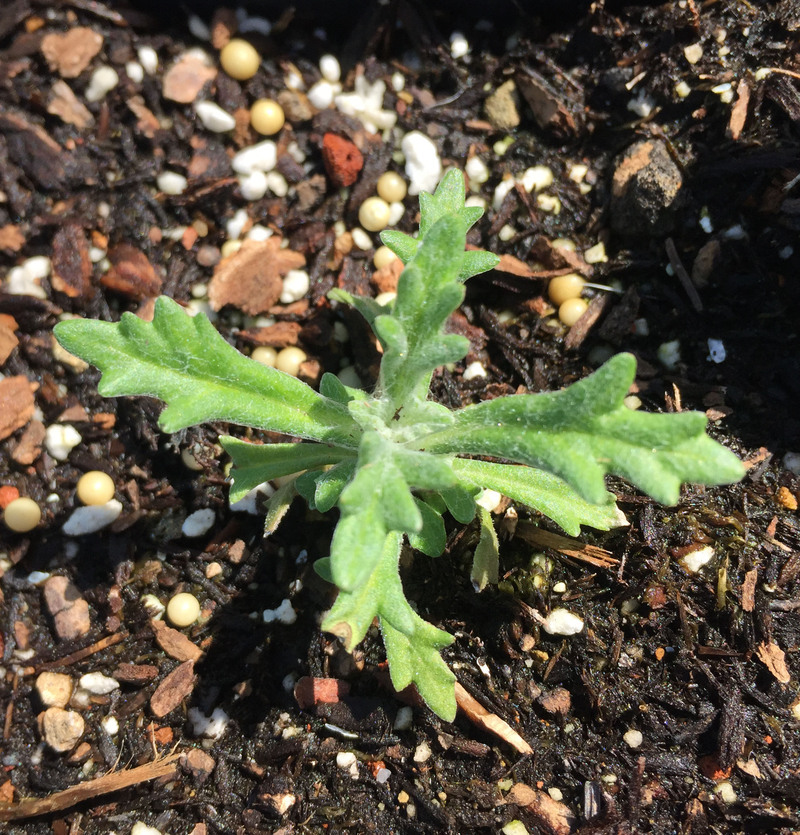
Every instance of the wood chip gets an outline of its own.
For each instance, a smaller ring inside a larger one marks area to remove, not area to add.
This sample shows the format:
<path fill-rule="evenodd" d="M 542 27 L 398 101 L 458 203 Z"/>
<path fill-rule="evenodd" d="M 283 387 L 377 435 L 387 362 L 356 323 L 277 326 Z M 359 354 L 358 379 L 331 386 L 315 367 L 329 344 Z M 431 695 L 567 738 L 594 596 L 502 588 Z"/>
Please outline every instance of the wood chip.
<path fill-rule="evenodd" d="M 0 807 L 0 821 L 18 820 L 42 815 L 67 809 L 82 802 L 144 782 L 161 777 L 173 776 L 177 771 L 177 761 L 182 754 L 176 752 L 162 759 L 133 768 L 109 773 L 97 778 L 83 782 L 44 798 L 27 798 L 12 806 Z"/>
<path fill-rule="evenodd" d="M 189 660 L 181 664 L 164 678 L 153 694 L 150 700 L 150 707 L 153 714 L 158 718 L 162 718 L 178 707 L 191 693 L 194 687 L 196 679 L 194 672 L 194 661 Z"/>
<path fill-rule="evenodd" d="M 128 99 L 126 103 L 128 107 L 137 118 L 137 131 L 147 138 L 152 139 L 161 126 L 159 120 L 155 115 L 146 105 L 142 96 L 136 95 Z"/>
<path fill-rule="evenodd" d="M 197 661 L 205 654 L 187 637 L 182 633 L 166 625 L 162 620 L 151 620 L 151 626 L 158 644 L 169 656 L 179 661 Z"/>
<path fill-rule="evenodd" d="M 742 78 L 738 83 L 736 90 L 737 97 L 731 109 L 728 130 L 729 135 L 733 141 L 738 141 L 746 122 L 750 97 L 750 89 L 746 79 Z"/>
<path fill-rule="evenodd" d="M 41 454 L 46 432 L 45 425 L 40 421 L 35 419 L 30 421 L 16 443 L 12 444 L 9 453 L 13 461 L 22 466 L 29 466 L 35 462 Z"/>
<path fill-rule="evenodd" d="M 8 224 L 0 227 L 0 249 L 12 252 L 18 252 L 25 243 L 25 238 L 18 225 Z"/>
<path fill-rule="evenodd" d="M 76 223 L 67 223 L 58 229 L 53 239 L 51 284 L 54 290 L 63 293 L 69 298 L 87 300 L 94 294 L 91 281 L 92 269 L 87 238 L 81 226 Z"/>
<path fill-rule="evenodd" d="M 36 386 L 22 375 L 0 378 L 0 440 L 7 438 L 16 431 L 26 425 L 33 416 L 35 406 L 34 393 Z"/>
<path fill-rule="evenodd" d="M 741 592 L 741 604 L 744 611 L 749 612 L 753 611 L 755 602 L 754 595 L 758 573 L 758 569 L 754 568 L 746 572 Z"/>
<path fill-rule="evenodd" d="M 142 685 L 148 683 L 157 677 L 158 673 L 158 669 L 155 665 L 145 664 L 122 663 L 113 671 L 113 677 L 121 682 L 137 685 Z"/>
<path fill-rule="evenodd" d="M 556 534 L 539 528 L 533 524 L 525 522 L 519 522 L 515 533 L 526 541 L 539 547 L 554 549 L 563 554 L 599 567 L 608 567 L 618 564 L 619 560 L 606 550 L 574 539 Z"/>
<path fill-rule="evenodd" d="M 64 78 L 76 78 L 88 67 L 91 61 L 99 52 L 103 45 L 103 37 L 92 29 L 85 27 L 76 27 L 65 33 L 51 33 L 44 36 L 41 43 L 41 50 L 49 65 L 51 70 L 56 71 Z"/>
<path fill-rule="evenodd" d="M 791 676 L 786 665 L 784 651 L 773 642 L 768 643 L 762 642 L 757 648 L 756 653 L 759 658 L 778 681 L 783 684 L 788 684 L 791 680 Z"/>
<path fill-rule="evenodd" d="M 94 117 L 85 105 L 80 101 L 67 83 L 62 80 L 58 80 L 51 86 L 51 95 L 47 107 L 47 112 L 60 118 L 63 122 L 73 125 L 79 129 L 85 129 L 94 125 Z"/>
<path fill-rule="evenodd" d="M 101 283 L 109 289 L 131 298 L 141 300 L 159 295 L 163 282 L 145 254 L 135 247 L 126 243 L 121 243 L 113 247 L 108 253 L 108 258 L 112 266 L 100 279 Z"/>
<path fill-rule="evenodd" d="M 573 830 L 577 822 L 574 814 L 570 808 L 564 804 L 551 798 L 546 792 L 535 789 L 523 783 L 516 783 L 510 790 L 504 799 L 505 803 L 511 803 L 524 809 L 536 818 L 537 823 L 543 831 L 553 835 L 569 835 Z"/>
<path fill-rule="evenodd" d="M 13 351 L 19 343 L 19 341 L 13 329 L 9 325 L 0 320 L 0 365 L 4 364 Z"/>
<path fill-rule="evenodd" d="M 257 315 L 266 312 L 279 301 L 283 285 L 282 280 L 290 270 L 302 268 L 305 264 L 304 255 L 287 248 L 281 248 L 281 237 L 273 236 L 264 241 L 246 240 L 238 251 L 220 261 L 208 286 L 208 296 L 212 309 L 219 310 L 226 305 L 232 305 L 250 315 Z"/>
<path fill-rule="evenodd" d="M 473 723 L 502 739 L 520 753 L 524 755 L 533 753 L 531 746 L 503 719 L 485 708 L 457 681 L 455 687 L 456 700 L 459 707 Z"/>
<path fill-rule="evenodd" d="M 203 57 L 193 52 L 188 52 L 182 56 L 166 72 L 163 79 L 162 92 L 164 97 L 173 101 L 185 104 L 194 102 L 205 85 L 217 77 L 217 69 L 209 65 Z"/>

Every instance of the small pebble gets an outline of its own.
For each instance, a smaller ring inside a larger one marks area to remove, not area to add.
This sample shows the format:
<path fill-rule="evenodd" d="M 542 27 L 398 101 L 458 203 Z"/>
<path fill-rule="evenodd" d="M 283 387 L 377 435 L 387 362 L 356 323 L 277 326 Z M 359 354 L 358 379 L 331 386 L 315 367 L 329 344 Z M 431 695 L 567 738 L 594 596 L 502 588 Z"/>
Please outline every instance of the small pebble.
<path fill-rule="evenodd" d="M 55 707 L 64 708 L 69 703 L 73 690 L 72 679 L 68 674 L 47 671 L 39 674 L 35 683 L 35 689 L 39 702 L 44 708 Z"/>
<path fill-rule="evenodd" d="M 524 189 L 528 192 L 537 192 L 549 187 L 554 181 L 554 176 L 552 171 L 548 166 L 540 165 L 529 168 L 524 172 L 520 181 Z"/>
<path fill-rule="evenodd" d="M 255 171 L 267 172 L 272 170 L 277 162 L 277 146 L 273 140 L 265 140 L 251 146 L 246 147 L 233 156 L 232 165 L 235 172 L 241 174 L 249 174 Z"/>
<path fill-rule="evenodd" d="M 192 538 L 203 536 L 212 528 L 216 521 L 213 509 L 209 508 L 204 508 L 194 512 L 187 517 L 182 526 L 182 535 Z"/>
<path fill-rule="evenodd" d="M 378 196 L 388 203 L 399 202 L 404 200 L 407 195 L 408 187 L 405 181 L 398 173 L 391 171 L 387 171 L 378 178 L 376 189 Z"/>
<path fill-rule="evenodd" d="M 548 282 L 548 295 L 553 304 L 560 305 L 567 300 L 579 297 L 586 283 L 584 279 L 579 275 L 575 273 L 571 273 L 554 277 Z"/>
<path fill-rule="evenodd" d="M 467 381 L 478 378 L 482 378 L 487 376 L 486 370 L 481 362 L 476 361 L 469 364 L 465 369 L 462 376 L 463 380 Z"/>
<path fill-rule="evenodd" d="M 246 200 L 253 202 L 259 200 L 264 197 L 268 189 L 268 184 L 267 175 L 261 171 L 256 170 L 239 177 L 239 185 L 242 197 Z"/>
<path fill-rule="evenodd" d="M 62 527 L 63 532 L 69 536 L 80 536 L 99 531 L 108 526 L 118 518 L 122 511 L 122 504 L 115 498 L 102 505 L 91 505 L 75 509 L 67 521 Z"/>
<path fill-rule="evenodd" d="M 180 195 L 185 191 L 188 185 L 188 181 L 186 177 L 176 172 L 168 171 L 163 171 L 157 177 L 156 182 L 158 189 L 165 194 L 170 195 Z"/>
<path fill-rule="evenodd" d="M 583 298 L 572 298 L 565 301 L 559 306 L 558 315 L 560 321 L 568 327 L 571 327 L 578 321 L 588 308 L 588 304 Z"/>
<path fill-rule="evenodd" d="M 222 707 L 215 708 L 210 717 L 202 713 L 199 708 L 193 707 L 188 712 L 188 719 L 192 726 L 192 730 L 195 736 L 210 739 L 217 739 L 223 734 L 230 720 L 230 718 Z"/>
<path fill-rule="evenodd" d="M 341 75 L 341 71 L 340 64 L 334 55 L 326 54 L 321 57 L 319 63 L 320 73 L 326 81 L 333 83 L 339 82 Z"/>
<path fill-rule="evenodd" d="M 142 46 L 137 49 L 137 56 L 140 63 L 147 74 L 151 75 L 155 74 L 158 68 L 158 56 L 155 50 L 149 46 Z"/>
<path fill-rule="evenodd" d="M 85 91 L 84 96 L 89 103 L 95 103 L 101 101 L 119 82 L 119 77 L 116 71 L 110 66 L 101 66 L 96 69 L 92 75 Z"/>
<path fill-rule="evenodd" d="M 136 821 L 133 825 L 131 829 L 130 835 L 165 835 L 158 829 L 148 825 L 141 821 Z"/>
<path fill-rule="evenodd" d="M 206 101 L 200 101 L 195 106 L 195 110 L 199 119 L 205 128 L 216 133 L 224 133 L 233 130 L 236 126 L 235 118 L 229 113 L 214 102 Z"/>
<path fill-rule="evenodd" d="M 345 752 L 336 753 L 336 763 L 338 768 L 349 775 L 353 779 L 358 779 L 358 762 L 356 756 L 353 752 Z"/>
<path fill-rule="evenodd" d="M 85 722 L 81 715 L 74 711 L 65 710 L 58 707 L 50 707 L 41 716 L 41 724 L 43 737 L 46 743 L 55 751 L 59 753 L 64 753 L 74 748 L 85 732 Z"/>
<path fill-rule="evenodd" d="M 253 77 L 257 72 L 261 62 L 261 57 L 253 45 L 243 39 L 235 38 L 229 41 L 220 52 L 220 63 L 223 69 L 228 75 L 237 80 L 247 80 Z"/>
<path fill-rule="evenodd" d="M 358 216 L 360 224 L 367 230 L 371 232 L 375 232 L 380 231 L 386 228 L 389 222 L 390 214 L 390 209 L 388 203 L 380 197 L 369 197 L 361 205 Z"/>
<path fill-rule="evenodd" d="M 324 79 L 315 83 L 309 90 L 307 95 L 308 99 L 312 106 L 318 110 L 324 110 L 330 107 L 333 103 L 335 97 L 339 91 L 339 84 L 335 85 Z"/>
<path fill-rule="evenodd" d="M 50 455 L 57 460 L 63 461 L 67 459 L 72 449 L 82 442 L 82 437 L 74 427 L 69 424 L 53 424 L 47 427 L 45 437 L 45 446 Z"/>
<path fill-rule="evenodd" d="M 262 613 L 262 619 L 264 623 L 269 623 L 277 621 L 289 625 L 296 622 L 297 615 L 289 599 L 285 599 L 277 608 L 264 610 Z"/>
<path fill-rule="evenodd" d="M 641 731 L 634 729 L 630 729 L 624 734 L 623 739 L 630 749 L 638 749 L 643 743 L 643 735 Z"/>
<path fill-rule="evenodd" d="M 280 302 L 284 304 L 289 304 L 303 298 L 309 290 L 310 284 L 309 274 L 304 270 L 290 270 L 283 279 L 283 289 L 280 298 Z"/>
<path fill-rule="evenodd" d="M 56 575 L 46 581 L 43 587 L 43 592 L 46 605 L 49 612 L 53 618 L 56 633 L 61 640 L 73 640 L 81 637 L 90 631 L 91 624 L 88 604 L 81 594 L 77 587 L 69 581 L 67 577 Z"/>
<path fill-rule="evenodd" d="M 168 603 L 166 609 L 166 616 L 172 624 L 180 628 L 186 627 L 194 623 L 200 615 L 201 608 L 198 599 L 190 593 L 183 592 L 173 596 Z"/>
<path fill-rule="evenodd" d="M 101 471 L 89 471 L 80 478 L 75 489 L 79 500 L 86 506 L 104 505 L 114 497 L 115 491 L 114 480 L 106 473 Z"/>
<path fill-rule="evenodd" d="M 695 43 L 686 46 L 683 51 L 687 62 L 693 65 L 699 62 L 703 55 L 703 46 L 699 43 Z"/>
<path fill-rule="evenodd" d="M 543 628 L 550 634 L 557 635 L 572 635 L 580 633 L 584 627 L 584 621 L 579 617 L 566 609 L 558 608 L 551 611 L 542 624 Z"/>
<path fill-rule="evenodd" d="M 469 43 L 464 35 L 460 32 L 456 31 L 451 34 L 450 39 L 450 44 L 451 56 L 457 60 L 468 55 L 470 48 Z"/>
<path fill-rule="evenodd" d="M 308 358 L 305 352 L 301 349 L 295 346 L 290 346 L 281 350 L 277 355 L 275 366 L 277 369 L 293 376 L 297 376 L 300 367 Z"/>
<path fill-rule="evenodd" d="M 115 679 L 98 672 L 84 674 L 79 680 L 79 687 L 93 695 L 107 695 L 120 688 L 119 682 Z"/>
<path fill-rule="evenodd" d="M 406 160 L 405 172 L 410 181 L 407 192 L 412 196 L 424 191 L 432 193 L 438 184 L 442 174 L 442 165 L 436 145 L 428 136 L 418 131 L 413 131 L 406 134 L 401 141 L 401 149 Z"/>
<path fill-rule="evenodd" d="M 110 736 L 115 736 L 119 731 L 119 723 L 116 717 L 109 715 L 101 719 L 101 725 L 104 731 Z"/>
<path fill-rule="evenodd" d="M 283 109 L 279 103 L 270 99 L 259 99 L 251 105 L 250 116 L 251 126 L 260 134 L 270 136 L 279 132 L 284 125 L 285 121 L 285 115 Z"/>
<path fill-rule="evenodd" d="M 42 514 L 39 505 L 33 500 L 27 497 L 19 497 L 11 501 L 6 507 L 3 514 L 3 521 L 9 529 L 18 533 L 24 533 L 34 529 L 40 523 Z"/>
<path fill-rule="evenodd" d="M 140 63 L 135 61 L 130 61 L 125 64 L 125 72 L 129 79 L 135 83 L 138 84 L 142 82 L 144 78 L 144 69 Z"/>

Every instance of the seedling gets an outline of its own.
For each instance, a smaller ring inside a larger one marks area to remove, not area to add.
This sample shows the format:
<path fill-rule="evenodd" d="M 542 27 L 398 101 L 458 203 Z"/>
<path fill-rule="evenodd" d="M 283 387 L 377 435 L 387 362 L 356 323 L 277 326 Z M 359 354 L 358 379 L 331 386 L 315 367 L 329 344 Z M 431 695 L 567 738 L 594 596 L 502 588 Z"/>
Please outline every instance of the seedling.
<path fill-rule="evenodd" d="M 453 411 L 429 399 L 430 378 L 439 366 L 463 359 L 469 347 L 466 337 L 445 332 L 447 319 L 463 301 L 465 280 L 498 264 L 497 256 L 483 251 L 465 251 L 465 235 L 483 211 L 466 205 L 462 173 L 451 169 L 433 194 L 420 194 L 421 223 L 417 239 L 396 231 L 383 232 L 382 239 L 405 263 L 394 302 L 386 306 L 334 289 L 329 297 L 357 308 L 371 326 L 383 350 L 378 383 L 371 393 L 345 386 L 334 375 L 324 374 L 317 392 L 294 377 L 244 357 L 224 340 L 204 315 L 190 317 L 173 300 L 158 298 L 152 324 L 126 312 L 119 323 L 73 320 L 57 324 L 56 337 L 66 349 L 101 368 L 99 391 L 106 396 L 149 395 L 167 402 L 158 422 L 166 433 L 207 421 L 224 421 L 282 433 L 300 442 L 256 444 L 225 436 L 220 441 L 233 460 L 232 502 L 265 481 L 303 471 L 271 496 L 265 530 L 272 532 L 297 493 L 318 511 L 341 510 L 328 557 L 318 560 L 315 567 L 338 587 L 338 597 L 322 624 L 352 651 L 378 617 L 393 682 L 398 691 L 413 682 L 424 700 L 441 718 L 452 720 L 456 711 L 453 675 L 438 652 L 454 638 L 420 618 L 404 596 L 398 565 L 404 542 L 427 555 L 437 557 L 446 548 L 444 513 L 467 525 L 478 514 L 482 531 L 472 578 L 479 585 L 496 575 L 497 545 L 489 512 L 476 505 L 476 497 L 487 487 L 541 512 L 574 536 L 583 524 L 606 531 L 619 523 L 620 514 L 603 480 L 606 474 L 622 476 L 663 504 L 676 504 L 682 481 L 713 485 L 739 481 L 744 469 L 736 456 L 705 434 L 706 418 L 702 413 L 644 414 L 622 404 L 635 375 L 635 358 L 621 353 L 589 377 L 559 392 L 501 397 Z"/>

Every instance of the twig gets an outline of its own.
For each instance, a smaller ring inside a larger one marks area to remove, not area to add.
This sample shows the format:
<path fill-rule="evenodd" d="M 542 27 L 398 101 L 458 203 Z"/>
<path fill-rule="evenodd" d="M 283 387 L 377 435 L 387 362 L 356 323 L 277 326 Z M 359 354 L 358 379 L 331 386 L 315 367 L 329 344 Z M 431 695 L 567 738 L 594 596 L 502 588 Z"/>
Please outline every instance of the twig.
<path fill-rule="evenodd" d="M 177 770 L 177 761 L 182 754 L 176 752 L 158 760 L 130 769 L 108 773 L 92 780 L 71 787 L 44 798 L 26 798 L 15 804 L 0 804 L 0 821 L 19 820 L 65 810 L 87 800 L 161 777 L 174 775 Z"/>
<path fill-rule="evenodd" d="M 703 311 L 703 304 L 695 286 L 691 279 L 682 262 L 672 239 L 668 237 L 665 241 L 665 248 L 671 265 L 675 273 L 679 279 L 693 306 L 697 312 Z"/>
<path fill-rule="evenodd" d="M 601 568 L 607 568 L 617 564 L 620 561 L 605 549 L 547 531 L 527 522 L 520 522 L 517 526 L 516 534 L 531 544 L 546 548 L 551 548 L 563 554 Z"/>
<path fill-rule="evenodd" d="M 473 723 L 502 739 L 523 755 L 529 755 L 533 753 L 531 746 L 504 720 L 497 715 L 487 710 L 457 681 L 455 687 L 456 700 L 459 707 Z"/>
<path fill-rule="evenodd" d="M 89 646 L 58 659 L 40 664 L 35 667 L 35 671 L 39 672 L 57 667 L 71 665 L 85 658 L 122 641 L 128 636 L 128 632 L 119 632 L 104 638 Z"/>

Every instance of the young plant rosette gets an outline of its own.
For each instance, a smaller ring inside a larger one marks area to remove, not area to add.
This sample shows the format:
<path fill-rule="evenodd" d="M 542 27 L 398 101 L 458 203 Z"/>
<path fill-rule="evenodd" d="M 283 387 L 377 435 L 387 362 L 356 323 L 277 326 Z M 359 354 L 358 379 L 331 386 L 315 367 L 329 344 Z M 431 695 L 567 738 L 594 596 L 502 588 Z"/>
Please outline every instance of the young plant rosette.
<path fill-rule="evenodd" d="M 231 502 L 267 480 L 303 472 L 274 493 L 268 505 L 266 531 L 272 533 L 297 493 L 318 511 L 341 510 L 328 557 L 317 561 L 316 569 L 339 588 L 337 599 L 321 625 L 353 650 L 377 617 L 383 637 L 393 685 L 399 690 L 413 683 L 430 708 L 447 721 L 456 714 L 454 676 L 439 654 L 454 638 L 419 617 L 404 596 L 398 565 L 403 542 L 431 557 L 439 556 L 446 546 L 445 512 L 464 525 L 479 517 L 482 538 L 476 552 L 472 578 L 479 584 L 496 574 L 497 544 L 489 514 L 474 501 L 482 489 L 491 489 L 543 513 L 573 536 L 585 525 L 607 531 L 622 518 L 604 481 L 606 473 L 623 477 L 661 503 L 676 504 L 682 482 L 716 485 L 739 481 L 744 469 L 735 455 L 706 435 L 703 413 L 648 414 L 626 408 L 623 401 L 635 376 L 635 358 L 618 354 L 592 375 L 559 392 L 506 396 L 453 411 L 429 399 L 430 378 L 439 366 L 463 360 L 470 345 L 465 337 L 445 332 L 445 322 L 463 301 L 465 279 L 495 267 L 498 257 L 485 251 L 465 251 L 465 234 L 483 213 L 480 208 L 466 207 L 462 173 L 448 171 L 434 194 L 420 193 L 421 223 L 417 239 L 392 230 L 380 237 L 405 263 L 394 302 L 384 305 L 334 289 L 329 298 L 355 306 L 371 326 L 383 350 L 378 381 L 372 393 L 345 386 L 334 374 L 323 375 L 318 393 L 298 379 L 245 357 L 228 344 L 203 314 L 191 317 L 167 297 L 158 298 L 151 324 L 125 312 L 119 323 L 70 319 L 55 326 L 56 339 L 68 350 L 102 370 L 99 392 L 105 396 L 148 395 L 166 401 L 158 425 L 169 433 L 206 421 L 226 421 L 300 438 L 296 443 L 256 444 L 225 436 L 220 441 L 233 460 Z"/>

